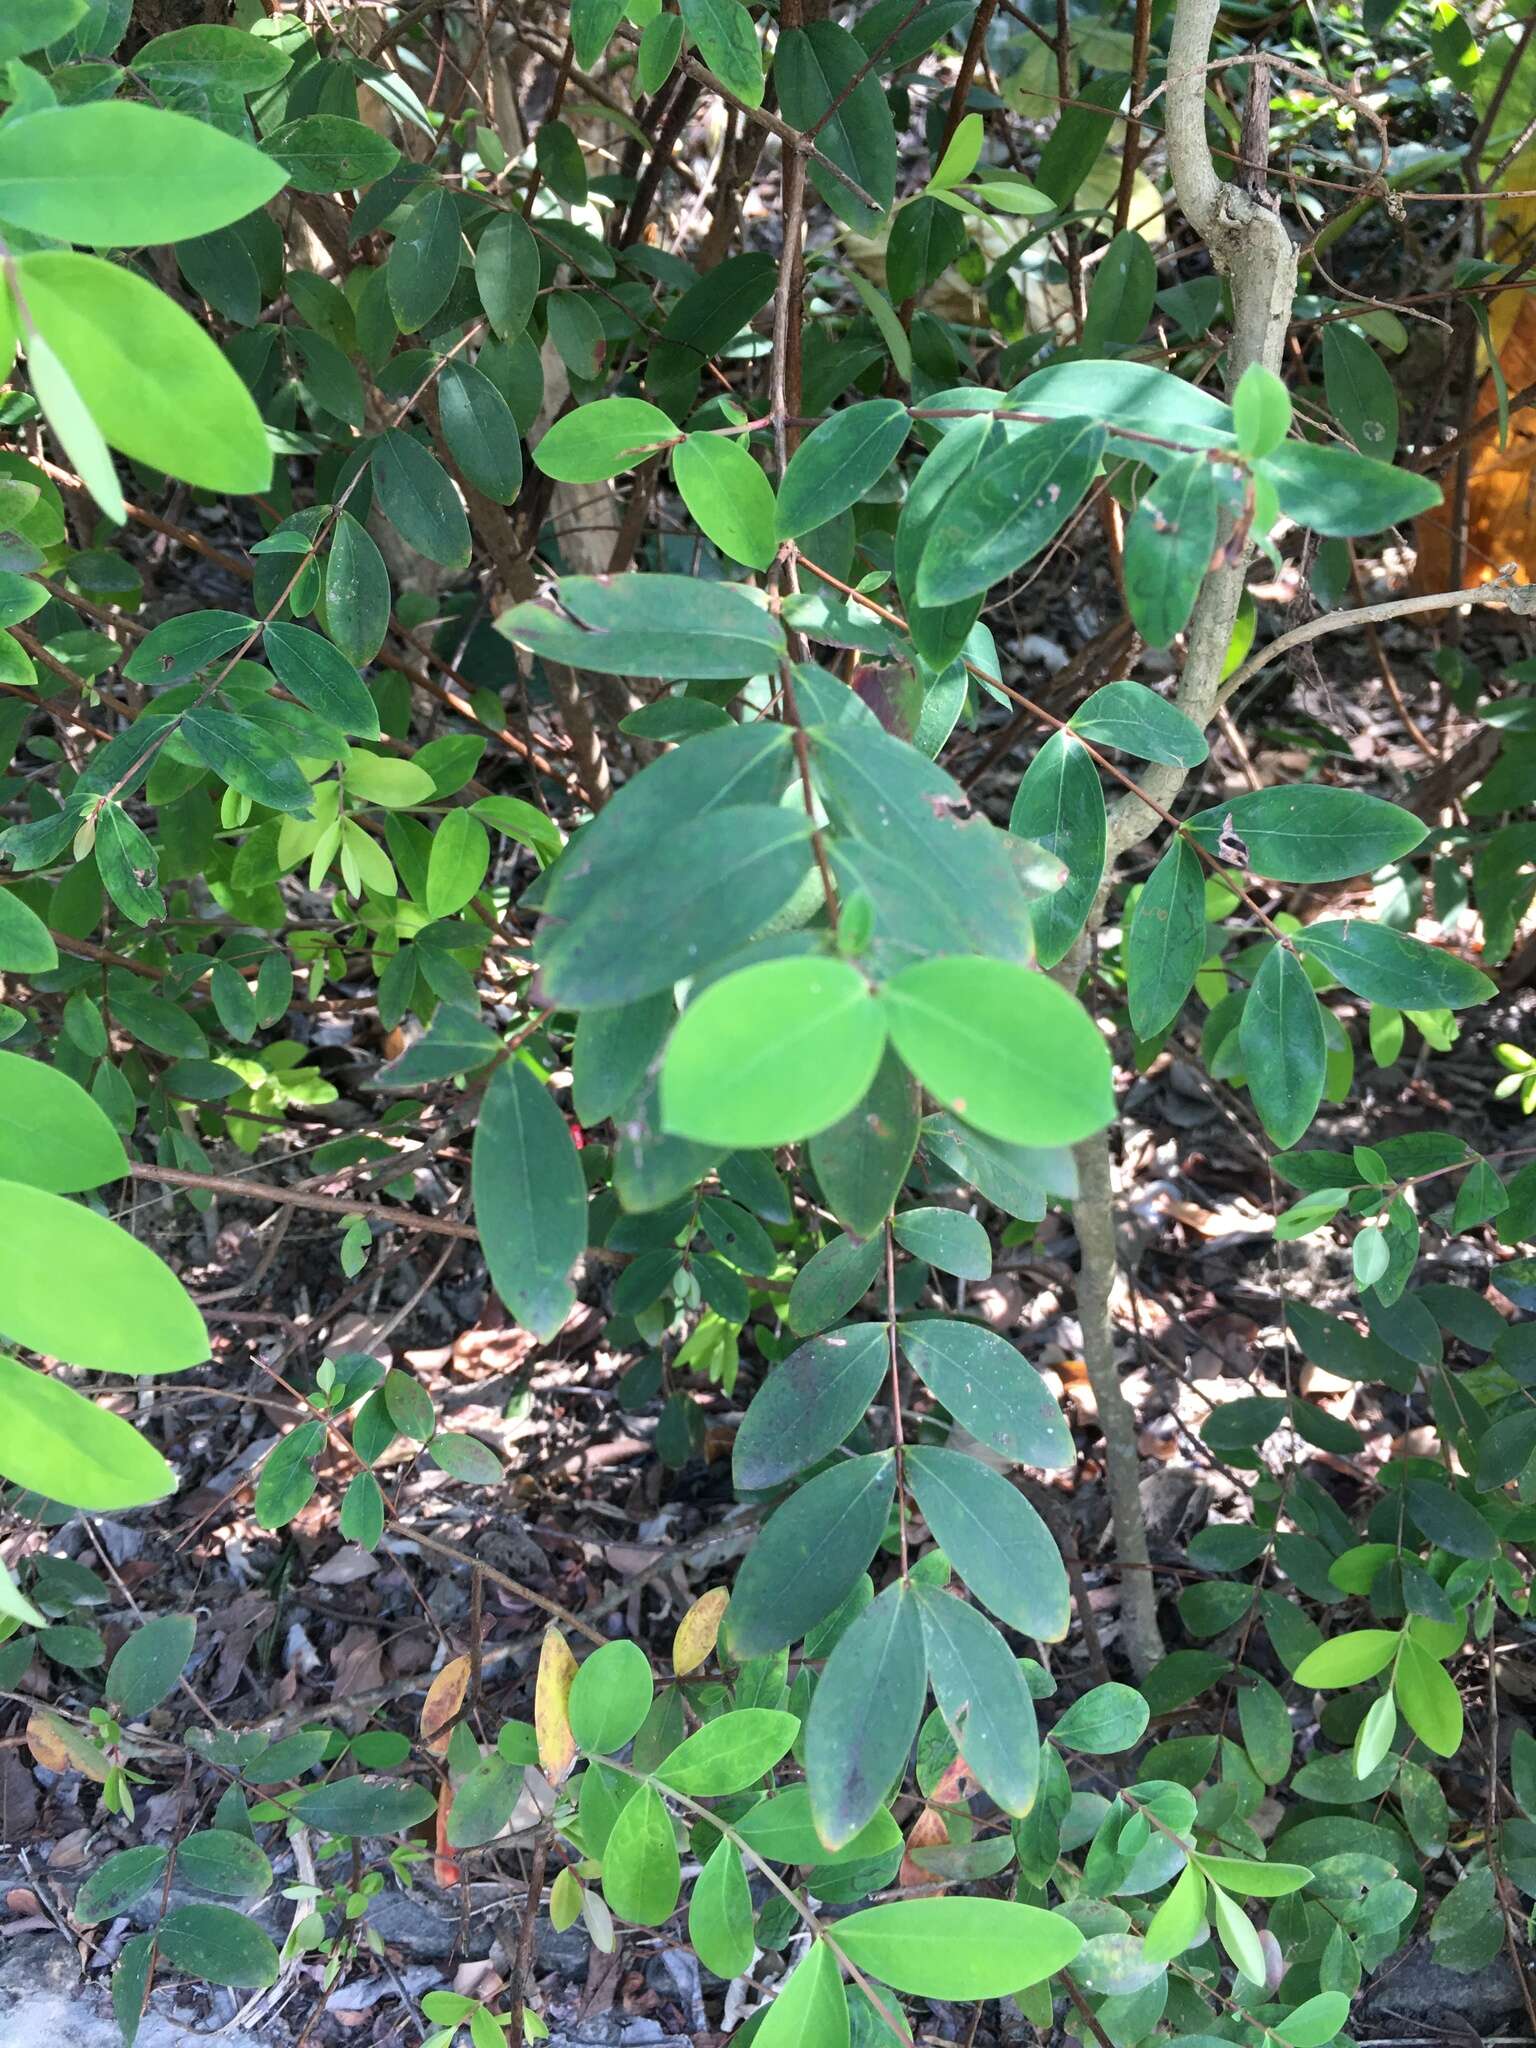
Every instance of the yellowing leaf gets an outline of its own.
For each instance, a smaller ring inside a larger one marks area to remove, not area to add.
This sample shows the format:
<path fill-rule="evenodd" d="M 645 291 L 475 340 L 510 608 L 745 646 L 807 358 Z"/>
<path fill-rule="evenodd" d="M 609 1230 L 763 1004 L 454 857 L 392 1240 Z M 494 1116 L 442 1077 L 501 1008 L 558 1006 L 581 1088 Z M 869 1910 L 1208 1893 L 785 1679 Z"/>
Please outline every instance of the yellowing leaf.
<path fill-rule="evenodd" d="M 27 1744 L 37 1762 L 45 1768 L 59 1772 L 77 1770 L 95 1782 L 104 1783 L 109 1773 L 107 1761 L 98 1748 L 80 1733 L 52 1714 L 40 1711 L 29 1718 L 26 1731 Z"/>
<path fill-rule="evenodd" d="M 567 1776 L 577 1757 L 577 1746 L 570 1725 L 568 1710 L 569 1695 L 578 1667 L 565 1639 L 553 1626 L 546 1631 L 541 1649 L 536 1685 L 534 1719 L 540 1767 L 552 1784 L 558 1785 Z"/>
<path fill-rule="evenodd" d="M 445 1664 L 432 1680 L 422 1707 L 420 1719 L 420 1735 L 427 1749 L 434 1754 L 443 1754 L 447 1750 L 450 1730 L 464 1704 L 471 1673 L 471 1660 L 467 1655 L 456 1658 Z"/>
<path fill-rule="evenodd" d="M 714 1650 L 729 1597 L 728 1588 L 720 1587 L 705 1593 L 692 1605 L 680 1622 L 674 1637 L 672 1656 L 675 1674 L 681 1676 L 693 1671 L 705 1663 Z"/>

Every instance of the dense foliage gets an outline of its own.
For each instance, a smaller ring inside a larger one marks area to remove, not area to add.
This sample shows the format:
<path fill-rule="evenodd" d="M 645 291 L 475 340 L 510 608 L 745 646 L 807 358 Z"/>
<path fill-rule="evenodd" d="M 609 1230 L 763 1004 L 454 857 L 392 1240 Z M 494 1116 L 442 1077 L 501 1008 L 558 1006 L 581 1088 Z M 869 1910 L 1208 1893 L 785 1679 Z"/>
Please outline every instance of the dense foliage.
<path fill-rule="evenodd" d="M 36 1656 L 69 1681 L 27 1724 L 33 1757 L 96 1782 L 109 1813 L 191 1755 L 209 1824 L 110 1856 L 75 1900 L 87 1930 L 180 1883 L 203 1891 L 123 1947 L 113 1994 L 130 2045 L 153 1971 L 260 1989 L 300 1955 L 349 1966 L 381 1884 L 417 1881 L 434 1819 L 439 1876 L 508 1839 L 530 1848 L 526 1907 L 592 1933 L 673 1923 L 721 1978 L 810 1933 L 789 1977 L 736 2034 L 770 2048 L 910 2037 L 902 1999 L 1016 2000 L 1029 2020 L 1098 2041 L 1326 2048 L 1360 1984 L 1426 1922 L 1437 1959 L 1467 1969 L 1521 1940 L 1536 1887 L 1536 1744 L 1516 1738 L 1510 1800 L 1496 1794 L 1495 1630 L 1525 1624 L 1536 1511 L 1536 1166 L 1480 1156 L 1449 1129 L 1309 1145 L 1320 1108 L 1349 1101 L 1357 1061 L 1445 1051 L 1516 944 L 1536 887 L 1532 701 L 1446 644 L 1446 697 L 1487 739 L 1465 805 L 1422 813 L 1363 789 L 1319 736 L 1305 774 L 1232 796 L 1207 783 L 1208 729 L 1266 660 L 1244 566 L 1302 559 L 1325 619 L 1366 544 L 1442 505 L 1426 463 L 1399 456 L 1398 315 L 1332 286 L 1314 193 L 1290 358 L 1290 252 L 1242 159 L 1215 232 L 1173 148 L 1174 194 L 1146 117 L 1154 84 L 1198 171 L 1254 87 L 1179 80 L 1169 36 L 1207 52 L 1214 8 L 1067 9 L 1027 33 L 966 0 L 753 14 L 740 0 L 579 0 L 540 63 L 531 133 L 475 9 L 434 17 L 463 89 L 437 90 L 422 13 L 233 11 L 228 24 L 147 28 L 122 0 L 21 0 L 0 19 L 3 418 L 0 1189 L 0 1464 L 16 1529 L 145 1506 L 172 1493 L 150 1376 L 207 1366 L 220 1319 L 112 1211 L 134 1180 L 207 1203 L 229 1146 L 262 1155 L 294 1107 L 333 1099 L 301 1020 L 333 998 L 367 1010 L 390 1046 L 367 1129 L 327 1141 L 289 1197 L 329 1215 L 349 1280 L 401 1229 L 475 1239 L 506 1310 L 546 1342 L 595 1286 L 671 1465 L 698 1447 L 700 1380 L 743 1395 L 731 1475 L 762 1524 L 737 1572 L 682 1619 L 669 1669 L 557 1612 L 530 1716 L 476 1740 L 473 1653 L 437 1674 L 419 1734 L 201 1730 L 174 1744 L 145 1725 L 194 1655 L 191 1617 L 147 1619 L 107 1665 L 87 1584 L 34 1544 L 0 1580 L 0 1681 L 13 1697 Z M 1252 1520 L 1202 1530 L 1165 1655 L 1110 1359 L 1099 1393 L 1128 1605 L 1124 1674 L 1064 1702 L 1042 1653 L 1073 1626 L 1073 1590 L 1038 1480 L 1079 1457 L 1055 1398 L 1021 1350 L 930 1283 L 991 1274 L 990 1208 L 1014 1241 L 1069 1208 L 1102 1304 L 1115 1271 L 1106 1141 L 1121 1075 L 1177 1046 L 1247 1102 L 1272 1145 L 1279 1242 L 1322 1233 L 1351 1246 L 1348 1313 L 1288 1304 L 1300 1354 L 1390 1398 L 1436 1437 L 1339 1499 L 1360 1435 L 1293 1383 L 1212 1410 L 1204 1447 L 1250 1483 Z M 1297 57 L 1274 90 L 1289 149 L 1368 203 L 1502 176 L 1536 94 L 1524 40 L 1473 39 L 1456 13 L 1374 6 L 1370 27 L 1430 111 L 1470 105 L 1469 147 L 1395 146 L 1373 181 L 1337 141 L 1368 105 Z M 502 1466 L 403 1369 L 348 1353 L 321 1362 L 255 1487 L 257 1521 L 279 1531 L 327 1487 L 345 1539 L 372 1550 L 402 1513 L 374 1470 L 404 1438 L 465 1487 L 496 1487 Z M 1130 629 L 1175 681 L 1101 680 L 1062 718 L 1023 695 L 997 604 L 1086 512 L 1108 534 Z M 725 118 L 708 256 L 654 225 L 684 126 L 712 103 Z M 119 537 L 137 523 L 191 544 L 246 594 L 232 609 L 150 603 Z M 1031 739 L 1005 828 L 940 762 L 996 701 Z M 503 2006 L 432 1993 L 434 2043 L 537 2038 L 520 1983 Z M 284 1833 L 319 1845 L 282 1955 L 251 1917 Z M 1439 1787 L 1478 1687 L 1486 1823 L 1471 1827 Z M 1420 1279 L 1421 1250 L 1459 1236 L 1486 1248 L 1498 1295 Z M 425 1208 L 415 1171 L 472 1132 L 468 1202 Z M 1170 195 L 1216 258 L 1158 265 Z M 1530 1051 L 1506 1042 L 1487 1083 L 1532 1108 Z M 1267 340 L 1244 342 L 1255 279 L 1282 311 Z M 1321 1738 L 1299 1763 L 1293 1722 L 1319 1694 Z M 774 203 L 741 227 L 761 153 Z M 1446 942 L 1414 933 L 1429 883 Z"/>

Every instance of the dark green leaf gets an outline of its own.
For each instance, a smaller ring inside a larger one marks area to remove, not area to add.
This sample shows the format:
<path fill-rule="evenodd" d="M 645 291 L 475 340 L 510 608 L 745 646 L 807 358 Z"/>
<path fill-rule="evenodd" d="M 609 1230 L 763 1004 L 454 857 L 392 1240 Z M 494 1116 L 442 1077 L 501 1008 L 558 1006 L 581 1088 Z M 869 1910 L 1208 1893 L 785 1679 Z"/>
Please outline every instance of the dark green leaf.
<path fill-rule="evenodd" d="M 875 1815 L 904 1771 L 926 1694 L 923 1640 L 914 1589 L 898 1580 L 857 1617 L 836 1644 L 814 1693 L 806 1728 L 805 1766 L 817 1831 L 829 1848 L 840 1851 L 853 1841 Z M 869 1713 L 870 1700 L 880 1700 L 880 1712 Z"/>
<path fill-rule="evenodd" d="M 465 512 L 446 472 L 425 446 L 404 431 L 392 427 L 373 446 L 372 470 L 378 505 L 406 543 L 433 562 L 451 569 L 467 566 L 472 548 Z"/>
<path fill-rule="evenodd" d="M 1493 979 L 1454 955 L 1382 924 L 1355 918 L 1313 924 L 1298 936 L 1298 943 L 1339 981 L 1366 1000 L 1404 1010 L 1455 1009 L 1486 1001 L 1497 992 Z"/>
<path fill-rule="evenodd" d="M 1098 771 L 1086 749 L 1067 732 L 1056 732 L 1038 749 L 1018 788 L 1009 822 L 1010 831 L 1059 859 L 1068 873 L 1062 885 L 1032 907 L 1032 918 L 1041 965 L 1051 967 L 1064 957 L 1083 927 L 1102 881 L 1106 855 L 1106 809 Z"/>
<path fill-rule="evenodd" d="M 915 590 L 920 604 L 942 606 L 982 592 L 1032 559 L 1072 516 L 1096 474 L 1105 444 L 1105 428 L 1093 420 L 1070 418 L 1032 429 L 1012 440 L 973 475 L 950 487 L 928 528 Z"/>
<path fill-rule="evenodd" d="M 1430 479 L 1337 447 L 1290 441 L 1255 464 L 1255 471 L 1273 487 L 1283 515 L 1325 537 L 1347 538 L 1378 533 L 1384 528 L 1411 520 L 1442 502 L 1442 493 Z"/>
<path fill-rule="evenodd" d="M 563 1118 L 547 1088 L 515 1058 L 496 1071 L 482 1104 L 473 1146 L 473 1187 L 475 1215 L 493 1284 L 512 1315 L 543 1339 L 554 1337 L 575 1299 L 567 1274 L 586 1246 L 586 1189 L 580 1161 Z"/>
<path fill-rule="evenodd" d="M 812 1338 L 771 1371 L 752 1401 L 735 1439 L 732 1474 L 739 1490 L 754 1491 L 775 1487 L 833 1451 L 861 1420 L 889 1370 L 889 1340 L 883 1323 L 852 1325 Z"/>
<path fill-rule="evenodd" d="M 890 467 L 911 429 L 907 408 L 894 398 L 863 401 L 833 414 L 810 432 L 790 460 L 778 491 L 777 528 L 780 538 L 792 538 L 822 526 L 862 498 Z"/>
<path fill-rule="evenodd" d="M 1043 1469 L 1065 1469 L 1075 1456 L 1070 1431 L 1039 1373 L 1003 1336 L 980 1325 L 946 1318 L 932 1317 L 902 1323 L 899 1333 L 901 1350 L 932 1393 L 971 1434 L 1009 1460 Z"/>
<path fill-rule="evenodd" d="M 1128 1001 L 1133 1027 L 1143 1041 L 1154 1039 L 1177 1019 L 1207 952 L 1204 870 L 1193 848 L 1181 834 L 1173 840 L 1144 886 L 1131 917 L 1125 941 Z"/>
<path fill-rule="evenodd" d="M 996 1629 L 977 1610 L 948 1593 L 920 1585 L 913 1590 L 921 1617 L 928 1667 L 938 1705 L 958 1751 L 990 1797 L 1009 1815 L 1024 1816 L 1034 1804 L 1039 1782 L 1039 1750 L 1033 1703 L 1018 1662 Z"/>
<path fill-rule="evenodd" d="M 1244 1006 L 1239 1029 L 1239 1043 L 1253 1103 L 1270 1138 L 1281 1147 L 1294 1145 L 1308 1128 L 1322 1098 L 1325 1081 L 1326 1045 L 1322 1014 L 1316 996 L 1296 954 L 1276 942 L 1263 961 Z"/>
<path fill-rule="evenodd" d="M 806 1484 L 769 1519 L 739 1570 L 726 1623 L 731 1654 L 739 1660 L 764 1655 L 796 1641 L 836 1608 L 866 1568 L 884 1529 L 894 1488 L 895 1466 L 890 1452 L 842 1461 Z"/>
<path fill-rule="evenodd" d="M 998 1473 L 974 1458 L 924 1445 L 907 1452 L 907 1481 L 934 1537 L 970 1591 L 1005 1623 L 1045 1642 L 1064 1638 L 1070 1614 L 1070 1597 L 1065 1570 L 1046 1525 L 1012 1485 Z"/>
<path fill-rule="evenodd" d="M 1246 845 L 1250 871 L 1273 880 L 1317 882 L 1347 880 L 1398 859 L 1418 846 L 1426 834 L 1424 824 L 1408 811 L 1359 791 L 1314 784 L 1256 791 L 1195 814 L 1186 827 L 1212 855 L 1217 855 L 1224 826 Z"/>

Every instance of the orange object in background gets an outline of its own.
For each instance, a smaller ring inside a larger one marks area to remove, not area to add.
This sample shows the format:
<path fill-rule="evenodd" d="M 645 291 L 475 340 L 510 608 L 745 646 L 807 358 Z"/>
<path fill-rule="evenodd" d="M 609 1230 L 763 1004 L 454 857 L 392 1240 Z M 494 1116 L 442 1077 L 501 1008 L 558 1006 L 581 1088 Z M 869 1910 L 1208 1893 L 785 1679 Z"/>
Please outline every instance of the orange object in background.
<path fill-rule="evenodd" d="M 1513 564 L 1520 582 L 1536 581 L 1536 406 L 1526 405 L 1511 413 L 1506 443 L 1500 444 L 1497 411 L 1500 395 L 1491 373 L 1481 383 L 1470 418 L 1494 417 L 1476 440 L 1468 479 L 1467 536 L 1461 588 L 1491 582 L 1506 564 Z M 1490 330 L 1509 396 L 1536 382 L 1536 294 L 1522 287 L 1499 294 L 1489 306 Z M 1449 464 L 1441 479 L 1447 501 L 1417 521 L 1416 587 L 1428 593 L 1459 587 L 1452 575 L 1451 521 L 1453 512 L 1454 464 Z M 1536 224 L 1536 201 L 1506 200 L 1499 208 L 1494 253 L 1507 258 Z M 1522 155 L 1506 177 L 1521 189 L 1532 184 L 1536 163 Z"/>

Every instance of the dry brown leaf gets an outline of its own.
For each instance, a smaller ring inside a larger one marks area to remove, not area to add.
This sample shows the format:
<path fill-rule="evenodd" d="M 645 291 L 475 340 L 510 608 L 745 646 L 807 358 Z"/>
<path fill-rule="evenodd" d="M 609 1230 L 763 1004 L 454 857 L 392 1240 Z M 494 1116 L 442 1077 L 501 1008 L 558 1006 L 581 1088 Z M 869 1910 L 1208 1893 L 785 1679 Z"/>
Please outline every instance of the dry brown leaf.
<path fill-rule="evenodd" d="M 675 1674 L 682 1676 L 702 1666 L 714 1651 L 723 1617 L 729 1600 L 728 1589 L 721 1587 L 706 1592 L 691 1606 L 679 1624 L 674 1637 L 672 1656 Z"/>
<path fill-rule="evenodd" d="M 576 1761 L 577 1747 L 568 1717 L 568 1699 L 578 1665 L 559 1629 L 548 1627 L 542 1643 L 536 1683 L 534 1721 L 541 1770 L 552 1785 L 559 1785 L 568 1774 Z"/>

